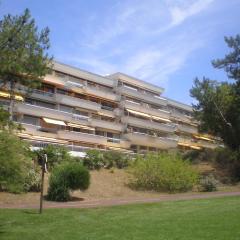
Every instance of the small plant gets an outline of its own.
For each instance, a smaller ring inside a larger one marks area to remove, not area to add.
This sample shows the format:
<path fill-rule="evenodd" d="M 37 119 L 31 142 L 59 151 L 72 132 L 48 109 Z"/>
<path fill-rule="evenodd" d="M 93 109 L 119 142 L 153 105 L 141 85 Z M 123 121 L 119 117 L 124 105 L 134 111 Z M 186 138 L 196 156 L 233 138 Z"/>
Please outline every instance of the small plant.
<path fill-rule="evenodd" d="M 90 181 L 90 177 L 89 172 L 84 166 L 80 164 L 75 162 L 72 163 L 66 163 L 56 166 L 53 170 L 50 177 L 49 182 L 49 186 L 48 190 L 47 199 L 53 201 L 66 201 L 70 200 L 70 191 L 77 190 L 77 189 L 81 190 L 85 190 L 89 187 Z"/>
<path fill-rule="evenodd" d="M 130 181 L 130 186 L 138 189 L 147 190 L 163 191 L 174 192 L 182 192 L 186 191 L 191 190 L 194 185 L 198 179 L 198 174 L 191 166 L 188 162 L 183 160 L 180 156 L 175 154 L 162 153 L 160 154 L 149 154 L 144 157 L 140 156 L 133 162 L 129 169 L 129 173 L 132 175 L 132 179 Z"/>
<path fill-rule="evenodd" d="M 217 191 L 217 188 L 218 182 L 214 177 L 213 175 L 208 175 L 210 176 L 204 176 L 204 177 L 200 179 L 200 191 L 206 192 L 210 192 Z"/>

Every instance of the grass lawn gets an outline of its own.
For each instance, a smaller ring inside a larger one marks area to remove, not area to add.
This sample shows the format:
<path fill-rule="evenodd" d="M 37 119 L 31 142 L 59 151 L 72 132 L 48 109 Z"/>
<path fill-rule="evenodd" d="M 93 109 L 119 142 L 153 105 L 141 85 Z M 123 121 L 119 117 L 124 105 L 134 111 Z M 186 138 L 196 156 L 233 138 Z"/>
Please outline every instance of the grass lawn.
<path fill-rule="evenodd" d="M 45 209 L 43 215 L 39 215 L 36 210 L 14 210 L 0 209 L 0 240 L 22 239 L 26 240 L 29 239 L 33 240 L 44 239 L 51 240 L 55 239 L 59 240 L 90 239 L 97 240 L 102 239 L 145 240 L 159 240 L 163 239 L 186 240 L 193 240 L 197 239 L 202 240 L 236 240 L 240 239 L 240 197 L 223 197 L 225 198 L 184 201 L 153 203 L 155 204 L 144 204 L 92 209 Z"/>

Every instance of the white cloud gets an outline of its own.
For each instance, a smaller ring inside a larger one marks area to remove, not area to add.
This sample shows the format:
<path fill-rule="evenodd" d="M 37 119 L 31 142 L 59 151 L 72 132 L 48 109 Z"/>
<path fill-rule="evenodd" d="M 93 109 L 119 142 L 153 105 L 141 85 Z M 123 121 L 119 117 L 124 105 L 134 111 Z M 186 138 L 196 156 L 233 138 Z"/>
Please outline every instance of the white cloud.
<path fill-rule="evenodd" d="M 186 19 L 201 12 L 207 8 L 214 0 L 199 0 L 194 2 L 191 4 L 187 4 L 189 5 L 184 4 L 180 6 L 170 6 L 169 11 L 170 11 L 171 19 L 171 26 L 175 26 L 180 24 Z M 186 4 L 186 1 L 185 2 Z"/>
<path fill-rule="evenodd" d="M 97 26 L 85 41 L 84 45 L 81 39 L 81 46 L 85 46 L 76 52 L 76 56 L 64 56 L 64 60 L 76 65 L 81 66 L 89 70 L 103 75 L 119 71 L 129 74 L 144 80 L 159 84 L 166 84 L 170 76 L 184 66 L 189 57 L 195 50 L 200 48 L 204 45 L 208 32 L 204 28 L 204 35 L 199 29 L 185 28 L 183 32 L 177 31 L 171 34 L 167 34 L 169 30 L 175 28 L 181 24 L 186 20 L 206 10 L 214 0 L 199 0 L 195 1 L 189 0 L 182 0 L 178 1 L 170 0 L 161 1 L 157 0 L 141 1 L 136 1 L 132 0 L 118 4 L 102 17 Z"/>

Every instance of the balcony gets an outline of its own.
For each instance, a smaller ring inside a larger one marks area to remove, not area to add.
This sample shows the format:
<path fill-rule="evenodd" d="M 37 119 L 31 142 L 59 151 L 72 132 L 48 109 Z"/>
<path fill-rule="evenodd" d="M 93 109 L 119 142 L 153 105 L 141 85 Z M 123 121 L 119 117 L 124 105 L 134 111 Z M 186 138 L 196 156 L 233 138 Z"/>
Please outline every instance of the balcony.
<path fill-rule="evenodd" d="M 116 114 L 115 116 L 115 113 L 113 109 L 112 111 L 101 108 L 98 112 L 99 115 L 107 116 L 108 117 L 115 118 Z"/>
<path fill-rule="evenodd" d="M 199 140 L 198 143 L 198 145 L 204 148 L 214 149 L 218 147 L 219 145 L 215 143 L 207 141 Z"/>
<path fill-rule="evenodd" d="M 38 141 L 43 142 L 41 141 L 52 143 L 66 144 L 69 143 L 65 140 L 63 140 L 59 139 L 57 134 L 56 133 L 52 133 L 44 132 L 40 131 L 41 126 L 37 126 L 28 124 L 21 123 L 25 130 L 21 132 L 18 133 L 18 136 L 24 139 L 30 140 L 33 141 Z"/>
<path fill-rule="evenodd" d="M 24 114 L 29 115 L 40 117 L 46 117 L 63 121 L 65 121 L 78 124 L 89 125 L 88 118 L 88 117 L 80 115 L 64 112 L 54 109 L 47 108 L 34 105 L 27 104 L 21 103 L 19 103 L 15 105 L 15 112 Z"/>
<path fill-rule="evenodd" d="M 79 132 L 68 131 L 60 130 L 58 132 L 58 137 L 62 139 L 65 139 L 73 141 L 81 142 L 92 143 L 92 144 L 105 145 L 107 141 L 105 137 L 100 136 L 92 134 L 88 134 Z"/>
<path fill-rule="evenodd" d="M 99 87 L 100 88 L 96 87 L 88 86 L 88 85 L 83 87 L 83 93 L 90 95 L 96 96 L 100 98 L 105 99 L 112 101 L 118 101 L 120 100 L 118 95 L 114 94 L 113 92 L 104 90 Z"/>
<path fill-rule="evenodd" d="M 175 126 L 173 125 L 163 124 L 151 121 L 152 120 L 147 120 L 139 118 L 132 117 L 128 116 L 124 116 L 123 118 L 122 116 L 122 122 L 127 124 L 129 125 L 136 126 L 141 128 L 145 128 L 155 130 L 162 131 L 160 132 L 173 133 L 175 130 Z"/>
<path fill-rule="evenodd" d="M 131 143 L 125 140 L 109 138 L 102 136 L 92 134 L 88 134 L 79 132 L 73 132 L 60 130 L 59 132 L 58 130 L 58 136 L 59 138 L 69 140 L 71 141 L 84 142 L 99 145 L 103 145 L 108 147 L 123 148 L 129 148 Z"/>
<path fill-rule="evenodd" d="M 167 105 L 167 101 L 165 99 L 158 97 L 151 96 L 139 91 L 131 89 L 125 86 L 120 86 L 122 87 L 117 87 L 116 90 L 119 93 L 127 96 L 136 98 L 144 102 L 146 102 L 163 106 L 165 106 Z"/>
<path fill-rule="evenodd" d="M 97 103 L 82 99 L 61 94 L 56 94 L 55 97 L 57 103 L 58 101 L 58 103 L 71 106 L 76 107 L 87 109 L 94 111 L 99 111 L 101 109 L 101 105 Z"/>
<path fill-rule="evenodd" d="M 186 133 L 191 134 L 197 134 L 198 132 L 198 131 L 197 127 L 196 127 L 189 125 L 188 126 L 179 124 L 177 126 L 177 131 Z"/>
<path fill-rule="evenodd" d="M 140 133 L 134 132 L 132 133 L 128 133 L 123 136 L 130 141 L 131 141 L 131 144 L 136 145 L 146 146 L 151 147 L 155 147 L 161 149 L 177 148 L 177 141 L 173 139 L 168 138 L 156 137 Z"/>
<path fill-rule="evenodd" d="M 43 100 L 49 102 L 55 102 L 54 93 L 52 93 L 36 89 L 33 89 L 31 93 L 30 94 L 31 97 L 35 99 Z"/>
<path fill-rule="evenodd" d="M 123 105 L 121 106 L 127 109 L 130 109 L 138 112 L 142 112 L 146 114 L 148 114 L 152 116 L 161 117 L 159 118 L 169 119 L 170 115 L 170 113 L 166 111 L 158 109 L 154 109 L 149 107 L 134 103 L 128 101 L 124 101 L 121 105 Z"/>
<path fill-rule="evenodd" d="M 171 114 L 171 119 L 176 120 L 182 122 L 188 123 L 192 123 L 193 121 L 192 117 L 186 115 L 178 112 L 176 111 L 171 111 L 170 116 Z"/>
<path fill-rule="evenodd" d="M 112 130 L 116 132 L 122 132 L 124 129 L 124 125 L 120 123 L 115 122 L 111 122 L 98 119 L 91 119 L 90 121 L 89 119 L 91 127 L 96 127 L 105 129 Z"/>

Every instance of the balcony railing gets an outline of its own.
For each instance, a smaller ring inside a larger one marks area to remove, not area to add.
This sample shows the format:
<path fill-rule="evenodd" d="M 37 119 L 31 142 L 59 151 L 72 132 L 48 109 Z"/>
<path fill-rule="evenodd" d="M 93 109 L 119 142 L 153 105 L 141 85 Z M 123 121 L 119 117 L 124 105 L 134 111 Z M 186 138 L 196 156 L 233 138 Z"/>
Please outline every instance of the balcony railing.
<path fill-rule="evenodd" d="M 121 104 L 125 109 L 130 109 L 135 111 L 140 112 L 147 114 L 151 115 L 149 116 L 157 117 L 165 119 L 169 119 L 170 117 L 170 112 L 163 110 L 159 109 L 155 109 L 147 106 L 146 105 L 142 105 L 128 101 L 128 99 Z"/>
<path fill-rule="evenodd" d="M 138 99 L 145 102 L 151 103 L 162 106 L 166 106 L 167 105 L 167 101 L 165 99 L 161 98 L 157 98 L 153 96 L 151 96 L 142 92 L 133 90 L 123 86 L 116 88 L 117 92 L 118 92 L 123 95 L 137 98 Z"/>
<path fill-rule="evenodd" d="M 74 114 L 54 109 L 48 108 L 30 104 L 19 103 L 15 105 L 15 111 L 21 113 L 34 116 L 41 117 L 47 117 L 59 120 L 70 122 L 83 124 L 87 124 L 89 122 L 85 122 L 89 119 L 89 117 L 82 115 Z"/>
<path fill-rule="evenodd" d="M 137 145 L 152 147 L 157 147 L 155 148 L 163 149 L 176 148 L 177 146 L 177 141 L 174 139 L 166 137 L 157 137 L 149 135 L 143 133 L 135 132 L 131 132 L 133 133 L 128 133 L 123 136 L 127 138 L 127 139 L 131 141 L 132 144 Z"/>
<path fill-rule="evenodd" d="M 172 133 L 175 131 L 176 127 L 175 125 L 170 124 L 158 123 L 147 119 L 143 119 L 129 116 L 125 116 L 123 117 L 122 118 L 122 122 L 128 124 L 128 125 L 137 126 L 137 127 L 150 129 L 162 131 L 163 132 Z"/>

